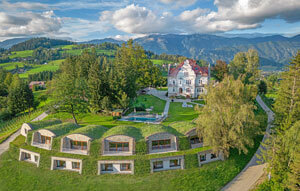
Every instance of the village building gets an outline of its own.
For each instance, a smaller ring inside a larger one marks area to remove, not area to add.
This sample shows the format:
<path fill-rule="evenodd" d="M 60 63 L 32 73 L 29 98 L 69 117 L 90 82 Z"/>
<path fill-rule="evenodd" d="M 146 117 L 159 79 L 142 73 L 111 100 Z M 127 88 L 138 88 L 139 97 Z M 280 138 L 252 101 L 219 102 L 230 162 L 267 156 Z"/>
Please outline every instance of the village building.
<path fill-rule="evenodd" d="M 169 65 L 168 70 L 168 95 L 169 97 L 176 96 L 183 96 L 189 98 L 197 98 L 199 95 L 208 93 L 207 92 L 207 90 L 205 86 L 209 84 L 210 74 L 210 67 L 201 67 L 197 64 L 195 60 L 185 60 L 185 61 L 179 64 L 177 64 Z"/>
<path fill-rule="evenodd" d="M 29 84 L 29 88 L 33 90 L 34 87 L 43 88 L 43 89 L 46 88 L 45 81 L 31 81 Z"/>
<path fill-rule="evenodd" d="M 21 133 L 20 131 L 21 135 L 24 135 L 22 136 L 27 137 L 29 131 L 32 131 L 34 128 L 31 124 L 27 123 L 23 123 L 21 127 Z"/>
<path fill-rule="evenodd" d="M 134 174 L 134 160 L 101 160 L 103 161 L 98 161 L 98 175 L 103 174 Z"/>

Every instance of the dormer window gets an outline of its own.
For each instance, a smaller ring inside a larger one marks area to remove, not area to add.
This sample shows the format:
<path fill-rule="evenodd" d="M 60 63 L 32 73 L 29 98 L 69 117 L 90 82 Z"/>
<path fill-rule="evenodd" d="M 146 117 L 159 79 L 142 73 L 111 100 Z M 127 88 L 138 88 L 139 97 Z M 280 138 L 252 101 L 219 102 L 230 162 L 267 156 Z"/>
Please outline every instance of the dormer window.
<path fill-rule="evenodd" d="M 184 72 L 184 76 L 187 77 L 188 77 L 188 72 Z"/>

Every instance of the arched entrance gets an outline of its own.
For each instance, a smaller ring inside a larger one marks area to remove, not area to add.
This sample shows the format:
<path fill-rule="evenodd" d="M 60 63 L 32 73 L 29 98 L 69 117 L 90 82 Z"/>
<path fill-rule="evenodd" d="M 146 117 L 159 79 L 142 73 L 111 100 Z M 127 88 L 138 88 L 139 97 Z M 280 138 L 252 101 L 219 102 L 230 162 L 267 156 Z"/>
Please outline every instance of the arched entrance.
<path fill-rule="evenodd" d="M 179 93 L 182 94 L 183 90 L 182 88 L 179 88 Z"/>

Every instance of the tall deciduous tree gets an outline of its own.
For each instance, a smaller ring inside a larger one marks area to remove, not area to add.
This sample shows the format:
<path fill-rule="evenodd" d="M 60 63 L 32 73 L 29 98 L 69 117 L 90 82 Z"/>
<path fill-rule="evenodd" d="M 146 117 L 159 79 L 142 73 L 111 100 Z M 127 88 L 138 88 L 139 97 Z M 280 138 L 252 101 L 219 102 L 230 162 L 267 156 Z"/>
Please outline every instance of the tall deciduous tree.
<path fill-rule="evenodd" d="M 248 52 L 240 52 L 235 55 L 233 60 L 229 65 L 229 73 L 233 75 L 236 80 L 238 77 L 242 77 L 241 78 L 244 83 L 250 84 L 255 82 L 256 78 L 260 77 L 259 76 L 259 58 L 257 50 L 249 49 Z"/>
<path fill-rule="evenodd" d="M 62 72 L 55 80 L 52 87 L 53 89 L 53 102 L 55 108 L 60 111 L 66 112 L 71 114 L 73 118 L 75 124 L 78 124 L 76 117 L 76 114 L 88 111 L 88 90 L 86 80 L 77 73 L 76 66 L 76 59 L 68 58 L 61 68 Z"/>
<path fill-rule="evenodd" d="M 255 119 L 254 112 L 255 107 L 253 103 L 253 100 L 256 94 L 256 90 L 252 86 L 244 85 L 240 79 L 236 80 L 226 77 L 221 83 L 214 87 L 210 85 L 206 99 L 206 103 L 196 121 L 197 123 L 199 136 L 204 138 L 204 144 L 210 145 L 215 152 L 223 151 L 225 157 L 229 157 L 229 148 L 236 148 L 240 151 L 247 153 L 247 146 L 254 146 L 253 138 L 258 128 L 258 123 Z"/>
<path fill-rule="evenodd" d="M 226 75 L 228 75 L 228 68 L 226 62 L 221 60 L 217 60 L 215 65 L 212 70 L 212 75 L 216 80 L 220 82 L 221 81 L 223 80 Z"/>

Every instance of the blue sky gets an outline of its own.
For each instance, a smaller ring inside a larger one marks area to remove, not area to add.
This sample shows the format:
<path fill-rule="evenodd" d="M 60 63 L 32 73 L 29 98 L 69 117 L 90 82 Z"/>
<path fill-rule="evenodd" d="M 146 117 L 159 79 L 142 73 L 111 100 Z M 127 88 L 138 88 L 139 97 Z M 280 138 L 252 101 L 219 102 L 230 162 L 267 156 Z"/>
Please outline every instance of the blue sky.
<path fill-rule="evenodd" d="M 119 1 L 115 0 L 89 0 L 85 1 L 73 0 L 66 0 L 62 1 L 56 0 L 47 0 L 39 1 L 35 0 L 25 1 L 0 0 L 0 40 L 18 37 L 37 36 L 43 36 L 70 39 L 78 41 L 110 37 L 118 39 L 123 39 L 134 38 L 152 34 L 166 34 L 170 33 L 183 34 L 205 33 L 205 34 L 234 33 L 264 33 L 281 34 L 289 36 L 295 35 L 300 33 L 300 0 L 294 0 L 186 0 L 123 0 Z"/>

